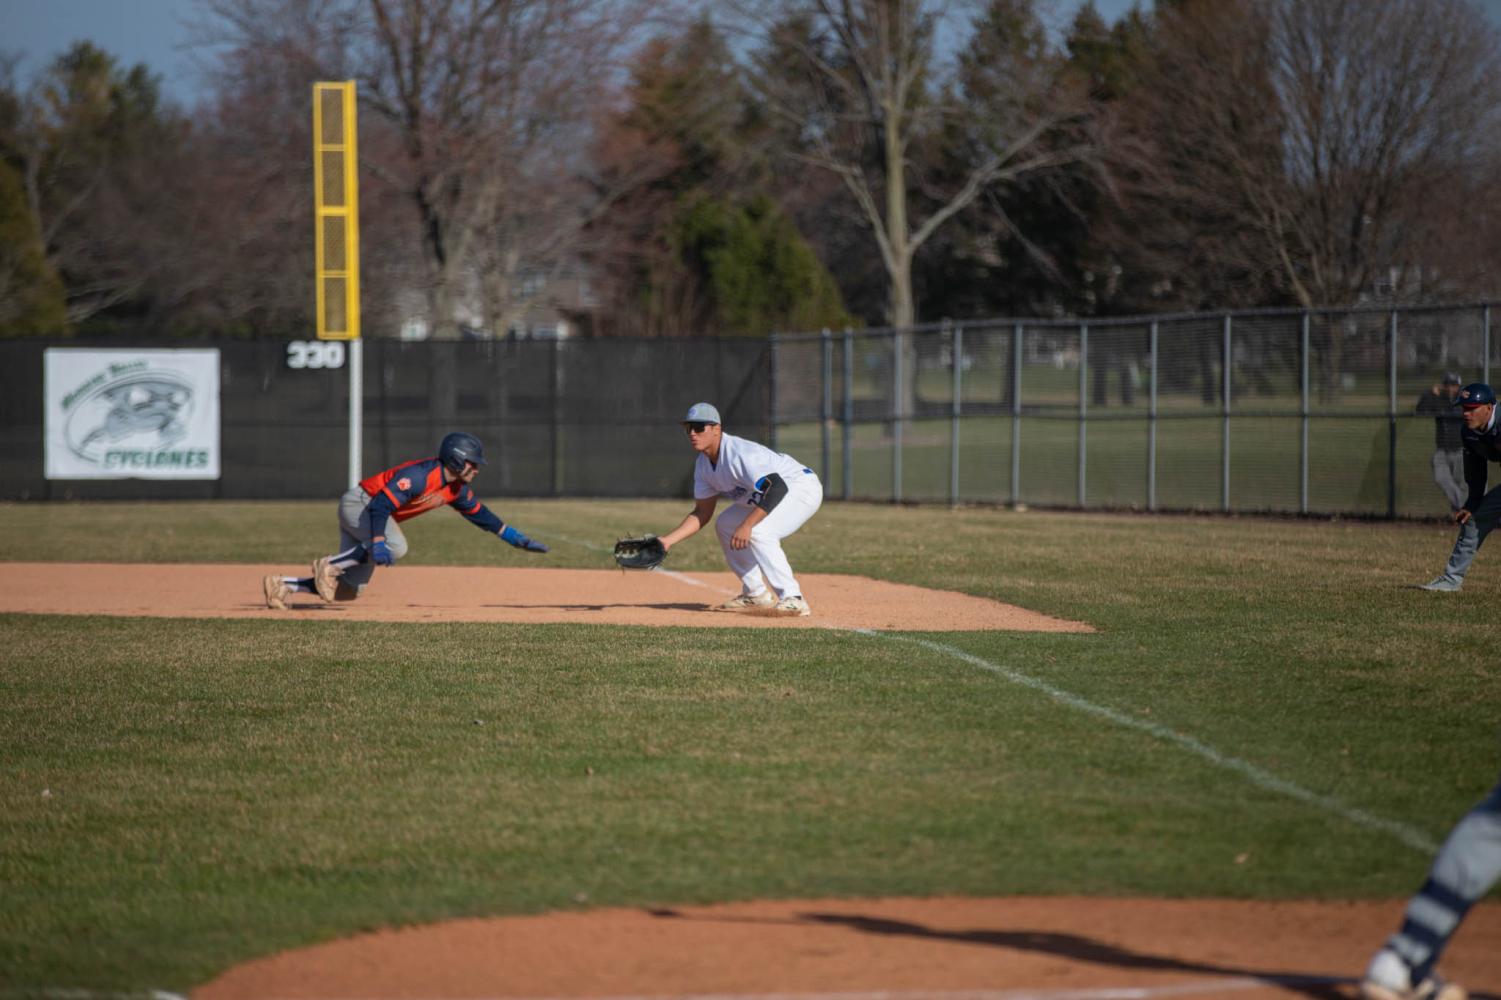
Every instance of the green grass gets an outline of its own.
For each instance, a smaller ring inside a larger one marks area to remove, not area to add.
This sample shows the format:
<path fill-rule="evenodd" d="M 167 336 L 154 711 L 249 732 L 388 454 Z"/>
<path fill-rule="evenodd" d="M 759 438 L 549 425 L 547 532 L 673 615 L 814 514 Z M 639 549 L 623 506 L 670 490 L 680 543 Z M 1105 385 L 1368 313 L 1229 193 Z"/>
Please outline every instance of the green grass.
<path fill-rule="evenodd" d="M 986 596 L 1096 625 L 1095 635 L 910 634 L 937 647 L 847 632 L 698 630 L 4 616 L 0 668 L 0 988 L 187 989 L 240 959 L 368 928 L 466 915 L 766 897 L 1042 893 L 1324 898 L 1401 897 L 1422 881 L 1429 855 L 1342 815 L 1357 809 L 1437 839 L 1494 782 L 1501 695 L 1492 624 L 1501 616 L 1501 556 L 1483 550 L 1463 594 L 1429 595 L 1402 586 L 1433 575 L 1453 541 L 1449 529 L 1428 525 L 930 509 L 830 504 L 787 544 L 799 571 L 851 573 Z M 4 560 L 299 563 L 333 545 L 333 504 L 96 504 L 4 505 Z M 603 566 L 618 534 L 673 526 L 690 502 L 497 501 L 495 508 L 555 549 L 541 558 L 516 553 L 446 512 L 408 522 L 412 564 Z M 1340 805 L 1322 808 L 1258 786 L 1170 742 L 1061 702 L 950 653 L 953 649 L 1118 714 L 1183 735 Z M 721 568 L 712 538 L 701 535 L 673 552 L 674 569 Z"/>
<path fill-rule="evenodd" d="M 1388 496 L 1389 428 L 1385 418 L 1320 416 L 1309 423 L 1309 514 L 1386 516 L 1390 504 L 1401 517 L 1444 517 L 1450 508 L 1432 478 L 1430 462 L 1434 442 L 1432 420 L 1404 417 L 1398 421 L 1395 497 Z M 1230 441 L 1230 507 L 1231 511 L 1300 513 L 1301 421 L 1296 417 L 1234 416 Z M 1223 426 L 1218 414 L 1160 418 L 1157 429 L 1156 504 L 1157 510 L 1222 510 Z M 1093 417 L 1086 424 L 1085 502 L 1088 507 L 1115 509 L 1148 508 L 1148 422 L 1143 412 L 1125 419 Z M 1030 505 L 1078 505 L 1079 427 L 1073 416 L 1021 418 L 1019 500 Z M 1012 496 L 1012 418 L 968 415 L 960 421 L 959 497 L 962 502 L 1009 502 Z M 949 500 L 952 433 L 949 420 L 914 420 L 903 427 L 901 496 L 905 500 Z M 851 439 L 850 496 L 861 499 L 892 498 L 893 441 L 884 423 L 854 424 Z M 829 462 L 824 463 L 820 426 L 802 423 L 779 427 L 777 447 L 818 468 L 831 495 L 843 496 L 843 429 L 831 429 Z"/>

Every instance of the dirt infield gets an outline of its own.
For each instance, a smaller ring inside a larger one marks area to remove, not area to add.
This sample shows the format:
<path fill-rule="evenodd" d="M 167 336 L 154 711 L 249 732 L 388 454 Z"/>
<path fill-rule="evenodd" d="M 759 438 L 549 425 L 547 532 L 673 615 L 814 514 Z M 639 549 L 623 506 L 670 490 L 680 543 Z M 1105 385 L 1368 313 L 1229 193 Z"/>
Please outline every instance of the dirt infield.
<path fill-rule="evenodd" d="M 288 611 L 271 611 L 263 602 L 261 580 L 266 573 L 307 574 L 307 566 L 9 563 L 7 568 L 28 584 L 0 594 L 0 612 L 186 617 L 292 617 L 313 620 L 452 621 L 715 627 L 820 627 L 944 631 L 999 630 L 1054 632 L 1091 632 L 1089 625 L 1051 617 L 988 599 L 853 576 L 809 574 L 800 578 L 814 613 L 811 618 L 772 618 L 710 610 L 740 591 L 733 574 L 518 568 L 459 568 L 401 567 L 380 570 L 360 600 L 325 605 L 312 594 L 296 595 Z"/>
<path fill-rule="evenodd" d="M 193 1000 L 265 1000 L 535 998 L 741 997 L 745 1000 L 918 1000 L 1150 1000 L 1157 997 L 1236 998 L 1349 997 L 1370 953 L 1395 926 L 1402 908 L 1396 903 L 1354 903 L 1109 900 L 1072 898 L 979 900 L 952 899 L 768 902 L 660 910 L 607 910 L 449 923 L 373 933 L 242 964 L 193 992 Z M 1501 988 L 1501 905 L 1475 909 L 1443 960 L 1443 971 L 1481 996 Z"/>

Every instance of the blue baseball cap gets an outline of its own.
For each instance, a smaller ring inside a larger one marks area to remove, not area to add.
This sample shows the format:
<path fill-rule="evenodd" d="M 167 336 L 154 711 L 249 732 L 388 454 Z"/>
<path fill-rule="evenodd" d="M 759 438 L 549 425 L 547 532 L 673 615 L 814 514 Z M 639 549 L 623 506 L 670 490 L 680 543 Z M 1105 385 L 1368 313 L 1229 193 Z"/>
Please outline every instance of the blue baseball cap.
<path fill-rule="evenodd" d="M 720 414 L 714 406 L 706 402 L 699 402 L 690 407 L 686 415 L 681 422 L 686 423 L 693 423 L 698 422 L 712 424 L 721 424 Z"/>
<path fill-rule="evenodd" d="M 1470 406 L 1491 405 L 1497 402 L 1495 393 L 1491 386 L 1485 383 L 1473 383 L 1462 387 L 1457 399 L 1461 406 Z"/>

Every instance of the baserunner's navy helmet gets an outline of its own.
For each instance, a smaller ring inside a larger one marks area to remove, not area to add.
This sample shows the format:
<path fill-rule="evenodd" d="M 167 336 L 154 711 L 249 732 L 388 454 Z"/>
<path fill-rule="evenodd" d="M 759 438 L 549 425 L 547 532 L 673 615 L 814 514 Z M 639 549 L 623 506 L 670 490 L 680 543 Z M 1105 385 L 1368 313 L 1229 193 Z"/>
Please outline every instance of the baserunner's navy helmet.
<path fill-rule="evenodd" d="M 477 437 L 463 432 L 449 433 L 442 441 L 439 450 L 439 459 L 442 465 L 457 474 L 462 472 L 467 462 L 482 467 L 485 463 L 482 444 Z"/>
<path fill-rule="evenodd" d="M 1495 393 L 1491 386 L 1485 383 L 1473 383 L 1463 387 L 1456 400 L 1463 406 L 1475 406 L 1495 404 L 1497 400 Z"/>

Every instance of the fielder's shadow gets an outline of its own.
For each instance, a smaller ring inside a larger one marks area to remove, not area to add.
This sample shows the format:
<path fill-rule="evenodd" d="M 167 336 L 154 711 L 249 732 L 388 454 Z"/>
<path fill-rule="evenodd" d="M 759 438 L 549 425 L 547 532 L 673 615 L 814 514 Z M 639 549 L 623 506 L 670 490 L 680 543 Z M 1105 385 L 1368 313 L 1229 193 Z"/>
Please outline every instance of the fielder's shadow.
<path fill-rule="evenodd" d="M 1349 993 L 1337 987 L 1355 981 L 1346 977 L 1311 976 L 1303 973 L 1277 972 L 1177 959 L 1135 952 L 1107 943 L 1071 934 L 1047 931 L 1005 930 L 941 931 L 911 922 L 851 915 L 811 913 L 801 915 L 813 922 L 844 925 L 870 934 L 895 935 L 963 942 L 1055 955 L 1073 960 L 1128 969 L 1185 972 L 1252 978 L 1274 983 L 1279 987 L 1317 1000 L 1348 1000 Z"/>
<path fill-rule="evenodd" d="M 1077 935 L 1048 931 L 1002 930 L 943 931 L 912 922 L 847 914 L 805 913 L 790 921 L 774 920 L 779 923 L 811 922 L 844 926 L 868 934 L 909 937 L 966 943 L 1044 954 L 1116 968 L 1176 972 L 1257 979 L 1312 1000 L 1351 1000 L 1351 986 L 1358 981 L 1349 977 L 1313 976 L 1303 973 L 1280 972 L 1182 960 L 1132 951 L 1104 942 Z M 757 918 L 689 917 L 671 909 L 650 910 L 654 917 L 766 922 Z"/>

